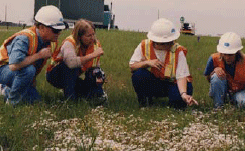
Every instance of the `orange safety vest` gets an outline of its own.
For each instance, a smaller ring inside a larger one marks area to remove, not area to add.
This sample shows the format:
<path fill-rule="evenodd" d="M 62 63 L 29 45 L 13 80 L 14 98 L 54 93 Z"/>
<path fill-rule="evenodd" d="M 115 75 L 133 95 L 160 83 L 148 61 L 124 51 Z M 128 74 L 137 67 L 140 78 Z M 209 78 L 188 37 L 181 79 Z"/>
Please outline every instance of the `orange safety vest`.
<path fill-rule="evenodd" d="M 36 31 L 36 27 L 34 26 L 27 29 L 25 29 L 17 33 L 16 33 L 4 41 L 1 47 L 0 48 L 0 66 L 5 65 L 7 65 L 9 62 L 9 58 L 7 49 L 7 45 L 10 44 L 15 37 L 20 35 L 24 35 L 28 37 L 29 43 L 29 48 L 27 56 L 30 56 L 36 53 L 38 45 L 38 37 Z M 50 47 L 51 47 L 51 51 L 54 52 L 57 47 L 57 42 L 51 42 Z M 47 59 L 44 59 L 43 63 L 40 67 L 36 72 L 36 75 L 40 73 L 43 67 L 46 63 Z"/>
<path fill-rule="evenodd" d="M 73 44 L 74 48 L 76 48 L 76 44 L 75 40 L 71 34 L 70 36 L 69 36 L 63 41 L 61 46 L 58 50 L 53 53 L 51 60 L 51 62 L 47 69 L 47 72 L 51 71 L 52 69 L 62 61 L 63 61 L 63 57 L 58 57 L 58 55 L 60 52 L 62 45 L 67 41 L 71 42 Z M 84 72 L 89 68 L 93 67 L 98 66 L 100 57 L 97 57 L 92 59 L 86 63 L 81 67 L 82 72 Z M 98 47 L 102 47 L 101 46 L 98 40 L 97 40 L 95 44 L 94 42 L 94 45 L 89 46 L 87 50 L 86 49 L 86 53 L 85 56 L 91 53 L 93 53 Z M 77 56 L 84 56 L 82 53 L 82 51 L 79 47 L 79 49 L 76 49 L 76 52 Z"/>
<path fill-rule="evenodd" d="M 236 92 L 244 89 L 245 87 L 245 61 L 240 62 L 236 62 L 234 77 L 231 76 L 225 69 L 225 63 L 221 58 L 221 57 L 220 53 L 214 53 L 216 54 L 212 54 L 212 56 L 214 68 L 219 67 L 220 67 L 225 71 L 227 80 L 228 81 L 229 89 L 231 89 L 231 91 Z"/>
<path fill-rule="evenodd" d="M 165 79 L 176 80 L 176 71 L 178 63 L 178 57 L 180 52 L 181 52 L 182 50 L 186 57 L 187 51 L 187 49 L 177 43 L 175 43 L 171 48 L 171 50 L 167 52 L 165 60 L 164 65 L 160 71 L 157 68 L 153 67 L 148 68 L 148 70 L 152 72 L 156 77 L 161 79 L 163 80 Z M 146 60 L 150 60 L 157 59 L 156 55 L 154 51 L 153 45 L 153 41 L 149 40 L 150 39 L 146 39 L 141 42 L 142 53 Z M 190 76 L 187 78 L 190 83 L 192 81 L 191 76 Z"/>

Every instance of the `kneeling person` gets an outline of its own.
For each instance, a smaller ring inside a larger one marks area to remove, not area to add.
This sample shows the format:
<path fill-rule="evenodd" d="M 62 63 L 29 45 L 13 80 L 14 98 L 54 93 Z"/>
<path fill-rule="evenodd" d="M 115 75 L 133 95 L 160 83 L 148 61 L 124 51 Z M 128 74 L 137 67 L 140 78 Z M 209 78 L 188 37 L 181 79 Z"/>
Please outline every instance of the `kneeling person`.
<path fill-rule="evenodd" d="M 54 53 L 51 60 L 51 64 L 48 66 L 46 76 L 47 81 L 56 87 L 64 90 L 64 95 L 66 99 L 77 99 L 81 97 L 90 99 L 95 97 L 100 98 L 105 100 L 107 96 L 106 95 L 102 88 L 104 81 L 104 73 L 99 66 L 100 66 L 99 60 L 101 55 L 105 54 L 104 53 L 99 42 L 95 36 L 95 30 L 94 26 L 90 21 L 81 19 L 75 23 L 75 26 L 71 35 L 66 38 L 63 42 L 59 50 Z M 79 77 L 81 74 L 86 72 L 85 80 Z"/>
<path fill-rule="evenodd" d="M 213 54 L 209 57 L 205 71 L 204 75 L 205 75 L 207 79 L 210 83 L 210 90 L 209 94 L 213 99 L 215 108 L 222 107 L 226 99 L 231 99 L 232 103 L 237 104 L 238 107 L 245 107 L 245 68 L 244 54 L 240 51 L 243 49 L 242 42 L 240 36 L 235 33 L 231 32 L 226 32 L 228 33 L 223 34 L 220 39 L 217 48 L 218 53 Z M 229 98 L 227 97 L 229 93 Z"/>
<path fill-rule="evenodd" d="M 2 92 L 6 99 L 6 103 L 16 105 L 21 102 L 33 103 L 36 100 L 40 100 L 40 97 L 36 89 L 36 77 L 40 72 L 45 64 L 47 59 L 51 57 L 52 53 L 56 48 L 57 44 L 57 40 L 61 32 L 65 27 L 63 20 L 63 16 L 59 9 L 55 6 L 49 5 L 40 8 L 35 16 L 35 26 L 29 28 L 16 33 L 12 36 L 5 40 L 3 44 L 0 49 L 0 80 Z"/>
<path fill-rule="evenodd" d="M 169 102 L 171 106 L 178 108 L 182 108 L 188 105 L 199 104 L 192 98 L 192 87 L 190 75 L 187 63 L 186 58 L 187 49 L 175 42 L 175 40 L 179 38 L 180 34 L 171 21 L 162 18 L 154 22 L 150 30 L 147 35 L 148 39 L 142 41 L 135 50 L 133 55 L 131 58 L 129 65 L 132 72 L 132 82 L 140 104 L 143 107 L 152 104 L 152 96 L 160 96 L 169 97 Z"/>

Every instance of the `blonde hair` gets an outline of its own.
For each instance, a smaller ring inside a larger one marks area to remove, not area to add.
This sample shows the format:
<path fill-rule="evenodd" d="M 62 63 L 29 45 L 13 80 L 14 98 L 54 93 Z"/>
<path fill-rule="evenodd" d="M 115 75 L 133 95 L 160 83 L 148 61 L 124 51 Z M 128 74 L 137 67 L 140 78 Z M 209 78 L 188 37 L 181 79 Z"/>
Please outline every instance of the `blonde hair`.
<path fill-rule="evenodd" d="M 81 48 L 83 45 L 82 40 L 81 42 L 81 38 L 85 33 L 86 35 L 87 30 L 91 28 L 93 28 L 95 31 L 95 27 L 91 21 L 83 19 L 79 19 L 81 20 L 78 20 L 75 24 L 72 34 L 73 37 L 76 43 L 77 48 Z M 95 41 L 96 43 L 96 40 Z"/>

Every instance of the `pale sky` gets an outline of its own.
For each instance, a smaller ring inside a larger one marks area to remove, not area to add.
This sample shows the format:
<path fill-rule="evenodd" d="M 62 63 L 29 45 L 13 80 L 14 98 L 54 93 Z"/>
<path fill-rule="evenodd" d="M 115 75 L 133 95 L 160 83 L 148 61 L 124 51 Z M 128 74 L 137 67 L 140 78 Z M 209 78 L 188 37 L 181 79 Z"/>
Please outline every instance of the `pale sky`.
<path fill-rule="evenodd" d="M 170 20 L 175 23 L 179 28 L 180 22 L 179 20 L 181 16 L 185 16 L 185 21 L 190 22 L 194 22 L 196 26 L 196 33 L 204 35 L 213 35 L 222 34 L 226 32 L 231 31 L 235 32 L 245 38 L 245 0 L 105 0 L 105 3 L 113 2 L 113 11 L 116 17 L 115 25 L 118 25 L 119 29 L 129 30 L 144 31 L 148 31 L 153 21 L 158 20 L 158 14 L 160 18 L 166 18 Z M 7 4 L 7 21 L 19 22 L 22 21 L 28 23 L 32 20 L 34 12 L 34 0 L 0 0 L 0 20 L 5 20 L 5 7 Z"/>

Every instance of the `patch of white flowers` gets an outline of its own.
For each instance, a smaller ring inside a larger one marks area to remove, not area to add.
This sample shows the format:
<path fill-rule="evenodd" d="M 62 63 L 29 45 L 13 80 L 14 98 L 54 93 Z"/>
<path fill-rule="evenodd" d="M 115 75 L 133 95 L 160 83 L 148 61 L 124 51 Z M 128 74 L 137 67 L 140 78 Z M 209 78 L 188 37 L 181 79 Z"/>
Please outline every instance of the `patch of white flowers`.
<path fill-rule="evenodd" d="M 217 150 L 225 148 L 227 150 L 238 150 L 245 145 L 243 140 L 239 139 L 235 132 L 231 134 L 224 134 L 220 132 L 220 127 L 211 123 L 201 120 L 208 115 L 195 111 L 192 113 L 195 117 L 195 121 L 185 128 L 180 130 L 177 128 L 178 123 L 165 119 L 161 121 L 152 121 L 147 122 L 139 117 L 135 117 L 132 115 L 125 117 L 121 114 L 117 113 L 105 113 L 103 107 L 99 107 L 94 109 L 82 119 L 77 118 L 59 121 L 55 121 L 51 119 L 45 119 L 38 121 L 40 122 L 33 123 L 32 128 L 36 129 L 40 127 L 45 127 L 45 129 L 55 129 L 54 135 L 51 141 L 47 141 L 45 151 L 69 151 L 76 150 L 79 148 L 86 150 L 91 149 L 100 151 L 109 149 L 114 150 L 132 150 L 136 151 L 147 150 L 168 150 L 172 151 L 183 150 Z M 236 121 L 237 124 L 244 128 L 245 123 Z M 33 146 L 33 150 L 37 150 L 37 146 Z"/>

